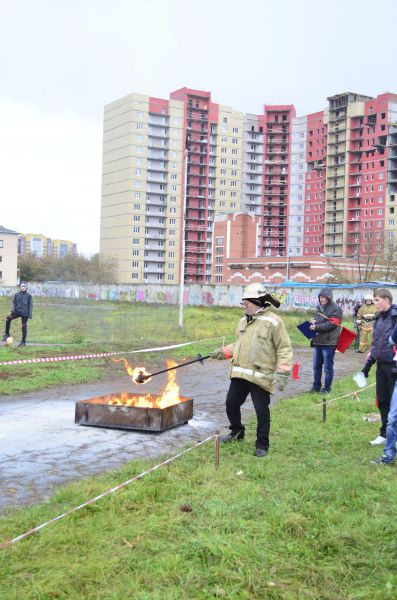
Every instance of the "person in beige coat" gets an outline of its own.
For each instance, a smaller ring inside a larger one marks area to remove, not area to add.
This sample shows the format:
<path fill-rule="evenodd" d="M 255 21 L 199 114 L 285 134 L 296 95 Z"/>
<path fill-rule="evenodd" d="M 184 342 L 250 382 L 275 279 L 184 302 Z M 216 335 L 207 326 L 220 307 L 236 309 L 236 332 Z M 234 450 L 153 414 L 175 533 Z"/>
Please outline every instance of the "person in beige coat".
<path fill-rule="evenodd" d="M 210 357 L 217 359 L 231 359 L 230 377 L 231 381 L 226 400 L 226 411 L 230 424 L 230 434 L 220 437 L 223 443 L 244 439 L 245 428 L 241 421 L 241 407 L 250 393 L 257 416 L 256 456 L 265 457 L 269 448 L 270 418 L 270 394 L 277 388 L 281 390 L 286 386 L 291 372 L 293 355 L 291 341 L 281 318 L 271 308 L 280 306 L 279 302 L 261 283 L 247 285 L 243 293 L 242 304 L 245 314 L 239 321 L 236 333 L 237 339 L 234 343 L 214 351 Z"/>
<path fill-rule="evenodd" d="M 377 310 L 372 296 L 368 294 L 365 298 L 364 303 L 357 312 L 356 324 L 360 331 L 360 339 L 359 348 L 356 352 L 363 353 L 371 347 L 372 339 L 372 334 Z"/>

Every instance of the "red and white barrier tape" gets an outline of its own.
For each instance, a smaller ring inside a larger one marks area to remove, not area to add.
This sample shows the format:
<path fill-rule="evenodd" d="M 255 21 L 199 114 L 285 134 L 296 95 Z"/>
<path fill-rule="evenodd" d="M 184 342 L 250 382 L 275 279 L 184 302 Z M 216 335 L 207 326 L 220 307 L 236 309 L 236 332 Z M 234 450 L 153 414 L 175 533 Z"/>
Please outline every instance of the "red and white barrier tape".
<path fill-rule="evenodd" d="M 19 359 L 11 361 L 6 361 L 0 362 L 0 366 L 41 363 L 60 362 L 71 360 L 82 360 L 91 359 L 137 353 L 143 353 L 161 351 L 178 348 L 208 341 L 223 339 L 222 337 L 217 337 L 213 338 L 210 338 L 183 343 L 160 347 L 150 348 L 128 351 L 118 352 L 96 353 L 80 355 L 50 357 L 26 359 Z"/>
<path fill-rule="evenodd" d="M 87 501 L 51 519 L 12 539 L 0 544 L 0 549 L 3 549 L 39 531 L 45 527 L 85 507 L 90 505 L 107 496 L 123 488 L 131 483 L 140 479 L 146 475 L 151 473 L 163 466 L 175 460 L 188 452 L 205 443 L 213 439 L 215 435 L 212 435 L 168 459 L 154 466 L 126 481 Z"/>

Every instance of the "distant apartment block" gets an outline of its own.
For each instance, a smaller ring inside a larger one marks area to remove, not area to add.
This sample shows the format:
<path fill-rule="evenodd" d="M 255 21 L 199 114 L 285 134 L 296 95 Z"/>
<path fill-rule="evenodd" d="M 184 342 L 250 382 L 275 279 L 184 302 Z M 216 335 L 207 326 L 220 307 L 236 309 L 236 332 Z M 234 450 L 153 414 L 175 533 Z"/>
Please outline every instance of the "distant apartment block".
<path fill-rule="evenodd" d="M 301 257 L 308 260 L 316 257 L 355 258 L 362 252 L 381 255 L 393 251 L 397 236 L 397 226 L 394 215 L 397 184 L 397 94 L 386 93 L 374 98 L 351 92 L 330 96 L 326 109 L 299 117 L 293 105 L 265 105 L 262 114 L 247 114 L 213 102 L 210 92 L 183 88 L 170 94 L 170 99 L 160 99 L 138 94 L 131 94 L 106 106 L 104 116 L 103 168 L 100 252 L 117 258 L 119 282 L 178 284 L 181 276 L 189 283 L 222 283 L 226 273 L 219 271 L 215 227 L 221 227 L 223 214 L 228 224 L 230 215 L 241 213 L 249 216 L 250 229 L 255 228 L 255 241 L 231 236 L 228 243 L 229 253 L 234 257 L 250 249 L 258 259 Z"/>
<path fill-rule="evenodd" d="M 13 286 L 17 286 L 18 274 L 18 266 L 17 262 L 18 256 L 18 232 L 10 230 L 0 225 L 0 285 Z"/>
<path fill-rule="evenodd" d="M 37 257 L 51 256 L 60 257 L 70 254 L 75 255 L 77 254 L 77 246 L 75 243 L 68 240 L 58 240 L 49 238 L 41 234 L 27 233 L 29 234 L 19 234 L 18 241 L 18 252 L 20 255 L 31 254 Z"/>

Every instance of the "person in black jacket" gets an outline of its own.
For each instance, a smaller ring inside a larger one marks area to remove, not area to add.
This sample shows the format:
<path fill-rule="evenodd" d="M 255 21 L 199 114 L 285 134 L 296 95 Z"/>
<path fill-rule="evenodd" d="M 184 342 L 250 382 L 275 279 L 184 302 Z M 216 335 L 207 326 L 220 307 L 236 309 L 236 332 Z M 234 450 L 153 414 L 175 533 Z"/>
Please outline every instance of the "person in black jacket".
<path fill-rule="evenodd" d="M 393 465 L 395 463 L 397 438 L 397 379 L 396 377 L 392 397 L 391 396 L 390 408 L 387 419 L 386 438 L 385 447 L 381 456 L 374 460 L 370 461 L 373 464 Z M 393 330 L 389 340 L 395 350 L 397 347 L 397 324 L 393 329 Z M 392 367 L 392 373 L 397 374 L 397 352 L 394 358 L 394 367 Z"/>
<path fill-rule="evenodd" d="M 319 307 L 315 318 L 311 320 L 310 329 L 316 332 L 316 336 L 312 340 L 312 346 L 314 347 L 313 362 L 314 379 L 311 392 L 317 392 L 328 393 L 330 392 L 334 374 L 334 357 L 340 332 L 340 325 L 342 318 L 342 309 L 333 300 L 332 290 L 329 288 L 323 288 L 319 294 Z M 324 365 L 324 385 L 322 388 L 322 373 Z"/>
<path fill-rule="evenodd" d="M 374 301 L 377 309 L 377 313 L 374 324 L 372 342 L 365 366 L 362 371 L 367 378 L 372 365 L 377 362 L 376 383 L 376 395 L 378 407 L 381 418 L 381 425 L 379 435 L 369 443 L 373 445 L 378 445 L 385 444 L 386 440 L 386 432 L 387 422 L 391 399 L 396 381 L 396 377 L 393 372 L 395 368 L 395 364 L 393 360 L 395 353 L 390 337 L 397 322 L 397 305 L 393 303 L 393 298 L 390 290 L 383 288 L 379 288 L 375 290 Z"/>
<path fill-rule="evenodd" d="M 6 341 L 10 334 L 10 329 L 11 321 L 18 318 L 21 318 L 22 330 L 22 338 L 19 346 L 26 346 L 27 326 L 28 319 L 32 319 L 33 301 L 32 296 L 27 290 L 28 285 L 24 280 L 20 284 L 20 291 L 16 293 L 13 300 L 11 313 L 6 318 L 5 334 L 2 341 Z"/>

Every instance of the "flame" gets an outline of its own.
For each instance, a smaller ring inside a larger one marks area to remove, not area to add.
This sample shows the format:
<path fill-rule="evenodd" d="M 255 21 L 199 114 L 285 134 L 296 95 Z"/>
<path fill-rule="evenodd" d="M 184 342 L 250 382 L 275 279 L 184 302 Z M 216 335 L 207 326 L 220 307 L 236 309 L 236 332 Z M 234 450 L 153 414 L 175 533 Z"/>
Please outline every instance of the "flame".
<path fill-rule="evenodd" d="M 140 375 L 148 376 L 148 377 L 144 379 L 145 380 L 138 383 L 143 384 L 151 380 L 150 374 L 146 371 L 145 367 L 137 367 L 133 368 L 128 362 L 125 358 L 120 358 L 118 359 L 112 359 L 113 362 L 123 362 L 125 368 L 130 376 L 131 376 L 134 383 L 137 383 L 137 377 Z"/>
<path fill-rule="evenodd" d="M 142 395 L 134 395 L 124 392 L 118 396 L 111 398 L 107 404 L 122 406 L 128 406 L 165 409 L 164 408 L 180 403 L 181 401 L 179 394 L 179 387 L 176 381 L 176 371 L 172 370 L 167 373 L 168 379 L 167 384 L 161 396 L 154 397 L 150 394 Z M 137 367 L 133 369 L 126 359 L 113 359 L 116 361 L 123 361 L 126 369 L 129 374 L 135 383 L 134 379 L 141 371 L 144 375 L 148 374 L 144 367 Z M 177 365 L 176 361 L 167 360 L 167 368 L 171 368 Z"/>

